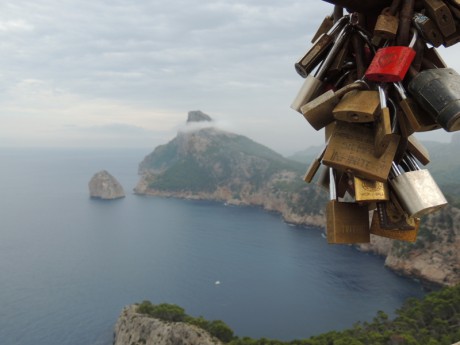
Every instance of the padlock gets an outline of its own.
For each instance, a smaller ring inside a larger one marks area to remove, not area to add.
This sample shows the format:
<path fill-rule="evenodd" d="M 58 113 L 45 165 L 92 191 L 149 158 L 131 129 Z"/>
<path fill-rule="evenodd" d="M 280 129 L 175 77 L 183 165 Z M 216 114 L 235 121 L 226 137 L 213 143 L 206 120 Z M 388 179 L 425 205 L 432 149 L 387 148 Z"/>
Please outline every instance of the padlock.
<path fill-rule="evenodd" d="M 347 67 L 348 60 L 350 53 L 350 41 L 351 35 L 348 35 L 345 39 L 340 50 L 338 50 L 335 56 L 326 73 L 326 79 L 330 80 L 334 80 L 341 75 L 343 76 L 345 67 Z"/>
<path fill-rule="evenodd" d="M 380 101 L 380 110 L 379 114 L 375 117 L 374 126 L 374 145 L 375 149 L 374 153 L 376 157 L 380 157 L 386 150 L 388 146 L 392 141 L 394 137 L 400 138 L 397 134 L 393 133 L 390 114 L 390 111 L 387 105 L 387 101 L 384 89 L 379 84 L 378 88 L 378 92 Z"/>
<path fill-rule="evenodd" d="M 455 20 L 456 19 L 460 19 L 460 8 L 458 7 L 459 5 L 455 3 L 455 0 L 448 0 L 445 4 L 447 5 L 452 14 Z"/>
<path fill-rule="evenodd" d="M 377 209 L 373 214 L 370 229 L 371 234 L 392 239 L 410 242 L 415 242 L 418 234 L 420 223 L 420 218 L 410 217 L 406 214 L 398 210 L 398 208 L 390 201 L 377 203 Z"/>
<path fill-rule="evenodd" d="M 335 179 L 333 169 L 330 169 L 330 188 L 330 200 L 326 208 L 326 226 L 327 240 L 329 244 L 343 244 L 366 243 L 370 242 L 369 225 L 369 212 L 367 206 L 349 202 L 341 202 L 337 200 L 336 192 Z"/>
<path fill-rule="evenodd" d="M 339 103 L 340 99 L 350 91 L 358 89 L 368 88 L 368 85 L 362 81 L 357 81 L 343 87 L 337 91 L 329 90 L 315 98 L 311 101 L 301 107 L 301 112 L 314 129 L 319 130 L 323 128 L 334 121 L 333 110 L 335 106 Z"/>
<path fill-rule="evenodd" d="M 332 27 L 327 33 L 323 34 L 314 42 L 312 47 L 308 50 L 306 54 L 295 63 L 295 68 L 298 74 L 304 78 L 308 76 L 311 72 L 323 59 L 327 54 L 332 45 L 337 34 L 343 27 L 349 19 L 348 17 L 343 17 L 335 24 Z"/>
<path fill-rule="evenodd" d="M 379 96 L 377 91 L 373 90 L 355 90 L 345 95 L 332 110 L 333 117 L 337 120 L 356 123 L 364 123 L 373 122 L 379 109 Z"/>
<path fill-rule="evenodd" d="M 427 14 L 436 24 L 444 37 L 447 37 L 453 34 L 456 30 L 455 26 L 455 22 L 451 12 L 444 2 L 440 0 L 423 0 Z"/>
<path fill-rule="evenodd" d="M 418 141 L 414 135 L 412 135 L 408 137 L 407 145 L 407 149 L 421 164 L 426 165 L 430 163 L 430 156 L 428 151 L 425 146 L 424 146 Z"/>
<path fill-rule="evenodd" d="M 321 161 L 327 146 L 326 144 L 323 149 L 322 149 L 317 157 L 313 160 L 308 168 L 306 173 L 304 176 L 304 180 L 305 182 L 310 183 L 318 170 L 321 164 Z"/>
<path fill-rule="evenodd" d="M 440 125 L 434 121 L 434 119 L 421 108 L 412 98 L 408 98 L 404 88 L 401 82 L 393 84 L 395 89 L 397 90 L 401 98 L 399 104 L 404 113 L 406 121 L 410 130 L 409 135 L 415 132 L 422 132 L 429 131 L 440 128 Z"/>
<path fill-rule="evenodd" d="M 453 34 L 446 37 L 444 37 L 444 39 L 443 46 L 447 48 L 448 47 L 450 47 L 460 42 L 460 25 L 456 24 L 456 30 Z"/>
<path fill-rule="evenodd" d="M 441 33 L 434 22 L 430 18 L 425 15 L 421 13 L 415 13 L 412 20 L 416 29 L 417 29 L 422 38 L 430 44 L 435 47 L 439 47 L 443 42 L 443 37 Z"/>
<path fill-rule="evenodd" d="M 388 187 L 387 182 L 374 181 L 366 179 L 361 178 L 353 175 L 353 188 L 355 201 L 359 203 L 365 203 L 379 201 L 389 200 L 389 191 Z"/>
<path fill-rule="evenodd" d="M 339 170 L 351 173 L 355 176 L 377 181 L 386 182 L 394 156 L 398 147 L 399 137 L 393 137 L 384 154 L 379 158 L 375 157 L 374 152 L 374 140 L 373 129 L 361 124 L 355 124 L 339 121 L 338 120 L 330 137 L 329 142 L 322 160 L 323 164 Z"/>
<path fill-rule="evenodd" d="M 416 53 L 413 48 L 417 39 L 417 33 L 415 30 L 413 36 L 408 48 L 407 46 L 389 46 L 379 49 L 372 60 L 365 74 L 365 78 L 371 81 L 378 82 L 395 82 L 403 80 L 411 64 L 415 57 Z"/>
<path fill-rule="evenodd" d="M 435 47 L 426 47 L 424 52 L 423 53 L 423 57 L 424 69 L 442 68 L 446 68 L 448 67 L 446 63 L 442 58 Z"/>
<path fill-rule="evenodd" d="M 441 68 L 437 69 L 424 70 L 413 77 L 408 86 L 408 91 L 422 108 L 426 110 L 439 125 L 447 131 L 451 132 L 460 130 L 460 76 L 456 71 L 451 68 Z"/>
<path fill-rule="evenodd" d="M 312 38 L 311 43 L 315 43 L 319 37 L 326 33 L 330 31 L 334 24 L 333 16 L 331 15 L 329 15 L 325 17 Z"/>
<path fill-rule="evenodd" d="M 323 85 L 323 79 L 338 50 L 340 49 L 346 38 L 349 33 L 350 27 L 349 25 L 345 25 L 342 29 L 325 59 L 321 65 L 316 72 L 315 77 L 309 74 L 305 80 L 302 86 L 291 105 L 291 108 L 301 113 L 301 107 L 305 104 L 312 100 L 316 96 Z"/>
<path fill-rule="evenodd" d="M 409 216 L 418 218 L 428 214 L 434 212 L 447 205 L 447 201 L 436 183 L 427 169 L 420 169 L 420 168 L 411 154 L 409 152 L 402 161 L 412 170 L 402 173 L 398 166 L 394 162 L 391 169 L 392 173 L 389 183 L 396 195 L 402 207 Z"/>
<path fill-rule="evenodd" d="M 393 13 L 389 7 L 386 7 L 378 17 L 374 29 L 374 37 L 377 37 L 381 39 L 388 40 L 393 40 L 396 36 L 398 30 L 399 22 L 399 18 Z"/>

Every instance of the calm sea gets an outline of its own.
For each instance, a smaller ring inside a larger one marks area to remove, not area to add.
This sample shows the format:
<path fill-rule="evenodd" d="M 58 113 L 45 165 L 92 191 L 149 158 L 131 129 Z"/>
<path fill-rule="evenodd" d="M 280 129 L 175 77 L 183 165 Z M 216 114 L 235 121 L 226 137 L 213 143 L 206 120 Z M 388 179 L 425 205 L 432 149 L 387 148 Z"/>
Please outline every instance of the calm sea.
<path fill-rule="evenodd" d="M 138 180 L 137 165 L 150 150 L 76 150 L 0 149 L 0 333 L 1 345 L 76 345 L 111 344 L 114 324 L 123 306 L 147 299 L 155 303 L 173 303 L 184 307 L 189 315 L 224 320 L 239 336 L 266 337 L 288 340 L 308 337 L 323 332 L 352 326 L 357 320 L 370 321 L 379 309 L 391 314 L 409 296 L 421 297 L 424 292 L 418 283 L 398 276 L 385 268 L 381 258 L 361 253 L 350 247 L 328 245 L 318 229 L 291 226 L 283 222 L 279 215 L 267 213 L 257 208 L 231 207 L 216 203 L 136 196 L 130 192 Z M 102 169 L 108 170 L 122 183 L 128 196 L 124 200 L 104 201 L 90 200 L 87 185 L 93 174 Z"/>

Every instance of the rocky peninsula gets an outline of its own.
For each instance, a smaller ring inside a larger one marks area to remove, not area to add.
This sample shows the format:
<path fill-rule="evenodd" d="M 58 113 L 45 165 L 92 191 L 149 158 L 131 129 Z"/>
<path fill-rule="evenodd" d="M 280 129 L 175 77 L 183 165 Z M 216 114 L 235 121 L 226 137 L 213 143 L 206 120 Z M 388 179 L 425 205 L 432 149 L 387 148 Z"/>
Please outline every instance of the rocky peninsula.
<path fill-rule="evenodd" d="M 114 176 L 108 173 L 105 169 L 96 173 L 91 179 L 88 184 L 90 196 L 92 198 L 97 198 L 101 199 L 108 200 L 116 199 L 125 197 L 124 189 Z"/>
<path fill-rule="evenodd" d="M 211 336 L 208 332 L 194 325 L 182 322 L 170 322 L 151 317 L 147 315 L 138 313 L 136 305 L 131 305 L 124 308 L 115 324 L 113 345 L 222 345 L 223 343 L 216 338 Z"/>

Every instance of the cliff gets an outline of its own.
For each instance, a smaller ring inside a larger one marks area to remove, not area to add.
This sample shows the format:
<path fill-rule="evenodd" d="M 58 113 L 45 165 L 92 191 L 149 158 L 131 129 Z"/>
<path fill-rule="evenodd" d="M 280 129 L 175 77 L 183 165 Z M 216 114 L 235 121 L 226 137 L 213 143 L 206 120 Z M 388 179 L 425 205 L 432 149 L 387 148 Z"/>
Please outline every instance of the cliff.
<path fill-rule="evenodd" d="M 124 308 L 115 324 L 113 345 L 221 345 L 222 343 L 204 330 L 196 326 L 181 322 L 172 322 L 164 321 L 147 315 L 136 313 L 137 306 L 132 305 Z"/>
<path fill-rule="evenodd" d="M 102 170 L 94 175 L 91 179 L 88 184 L 89 189 L 90 197 L 104 199 L 108 200 L 126 197 L 122 186 L 111 174 L 104 170 Z"/>
<path fill-rule="evenodd" d="M 410 243 L 398 241 L 393 241 L 379 237 L 373 235 L 371 244 L 360 245 L 361 250 L 377 253 L 386 257 L 385 261 L 385 265 L 395 271 L 403 275 L 417 278 L 429 283 L 445 286 L 453 286 L 460 283 L 460 209 L 448 205 L 446 208 L 429 215 L 423 219 L 421 225 L 416 243 Z"/>

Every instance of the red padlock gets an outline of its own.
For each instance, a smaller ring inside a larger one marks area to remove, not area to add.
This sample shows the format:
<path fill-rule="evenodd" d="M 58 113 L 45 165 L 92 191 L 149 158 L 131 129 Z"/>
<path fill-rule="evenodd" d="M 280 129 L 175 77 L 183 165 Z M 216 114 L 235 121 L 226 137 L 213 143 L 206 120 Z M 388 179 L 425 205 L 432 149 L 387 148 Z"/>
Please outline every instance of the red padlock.
<path fill-rule="evenodd" d="M 366 72 L 364 77 L 373 82 L 385 82 L 389 83 L 398 82 L 403 80 L 407 72 L 415 57 L 416 53 L 412 47 L 414 46 L 417 39 L 417 33 L 414 31 L 414 35 L 408 47 L 404 46 L 391 46 L 382 48 L 377 51 Z"/>

